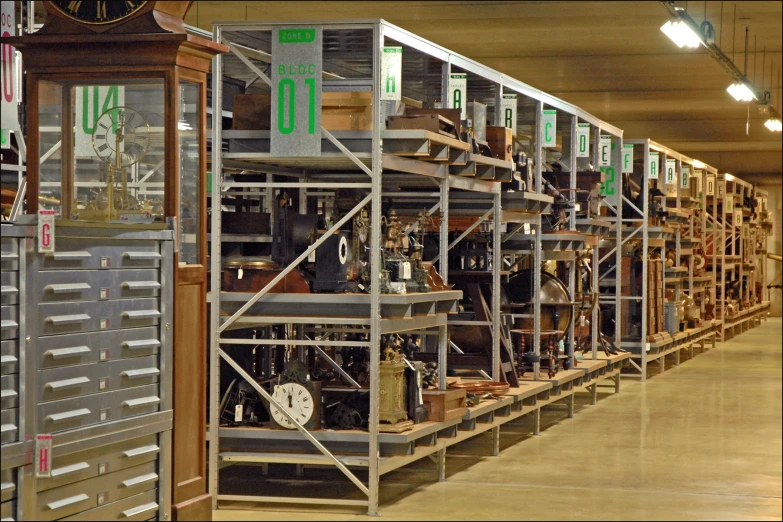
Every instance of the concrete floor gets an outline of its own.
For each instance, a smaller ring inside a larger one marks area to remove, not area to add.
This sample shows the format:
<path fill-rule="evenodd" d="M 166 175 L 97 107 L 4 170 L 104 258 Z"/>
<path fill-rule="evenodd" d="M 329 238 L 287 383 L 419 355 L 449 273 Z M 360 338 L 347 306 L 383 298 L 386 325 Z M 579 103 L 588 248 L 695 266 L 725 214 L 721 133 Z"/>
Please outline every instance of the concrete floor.
<path fill-rule="evenodd" d="M 642 383 L 624 376 L 620 396 L 599 392 L 599 405 L 590 407 L 582 393 L 577 401 L 577 413 L 572 420 L 565 419 L 565 407 L 546 407 L 541 420 L 548 425 L 538 438 L 529 434 L 532 424 L 526 417 L 501 429 L 501 456 L 491 458 L 489 436 L 480 436 L 448 450 L 446 482 L 438 484 L 432 463 L 426 459 L 381 478 L 381 518 L 396 520 L 573 520 L 781 520 L 782 461 L 781 398 L 781 319 L 771 319 L 761 326 Z M 319 508 L 309 511 L 296 507 L 273 510 L 234 510 L 244 503 L 214 512 L 214 520 L 374 520 L 339 509 Z M 319 470 L 306 471 L 312 486 L 336 483 Z"/>

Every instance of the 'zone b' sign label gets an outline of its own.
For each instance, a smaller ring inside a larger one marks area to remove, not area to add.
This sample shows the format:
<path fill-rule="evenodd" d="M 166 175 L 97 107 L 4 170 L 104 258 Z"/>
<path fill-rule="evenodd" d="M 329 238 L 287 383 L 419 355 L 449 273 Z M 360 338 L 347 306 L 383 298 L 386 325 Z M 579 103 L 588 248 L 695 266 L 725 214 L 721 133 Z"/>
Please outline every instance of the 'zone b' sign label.
<path fill-rule="evenodd" d="M 304 27 L 274 28 L 273 33 L 272 49 L 271 122 L 271 136 L 270 151 L 273 156 L 321 156 L 322 42 L 322 26 Z"/>

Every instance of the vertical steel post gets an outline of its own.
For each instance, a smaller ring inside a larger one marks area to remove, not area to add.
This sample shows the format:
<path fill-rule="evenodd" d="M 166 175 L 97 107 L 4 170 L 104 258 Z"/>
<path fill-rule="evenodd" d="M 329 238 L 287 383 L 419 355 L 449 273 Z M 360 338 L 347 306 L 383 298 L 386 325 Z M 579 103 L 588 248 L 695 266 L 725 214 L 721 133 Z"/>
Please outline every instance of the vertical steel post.
<path fill-rule="evenodd" d="M 541 215 L 537 213 L 537 219 L 535 237 L 535 243 L 532 249 L 533 253 L 532 261 L 534 278 L 532 293 L 534 304 L 534 330 L 533 341 L 535 354 L 540 356 L 541 334 L 540 322 L 541 318 L 541 302 L 540 297 L 542 253 L 541 246 L 542 233 L 541 228 Z M 541 138 L 543 122 L 543 101 L 537 102 L 534 148 L 535 188 L 539 193 L 543 193 L 542 184 L 542 165 L 543 155 Z M 540 380 L 540 362 L 535 362 L 534 367 L 534 380 Z"/>
<path fill-rule="evenodd" d="M 493 346 L 492 377 L 493 381 L 500 381 L 502 373 L 500 367 L 501 323 L 500 305 L 502 260 L 501 247 L 501 233 L 500 229 L 501 215 L 501 197 L 499 192 L 493 193 L 493 211 L 492 270 L 492 312 Z"/>
<path fill-rule="evenodd" d="M 622 330 L 621 326 L 624 319 L 622 315 L 622 251 L 621 247 L 623 222 L 622 221 L 623 195 L 623 137 L 616 137 L 617 141 L 618 160 L 616 164 L 620 166 L 619 171 L 615 173 L 616 184 L 617 202 L 615 220 L 615 296 L 614 304 L 615 308 L 615 328 L 614 339 L 616 347 L 621 348 L 622 341 L 621 334 Z M 594 267 L 594 280 L 600 296 L 600 288 L 598 285 L 598 267 Z M 619 391 L 619 385 L 620 375 L 618 372 L 616 384 L 616 392 Z M 593 352 L 595 359 L 597 346 L 594 342 Z"/>
<path fill-rule="evenodd" d="M 641 303 L 642 313 L 641 322 L 642 326 L 641 331 L 640 349 L 641 357 L 641 381 L 646 382 L 647 362 L 647 346 L 648 328 L 647 315 L 644 311 L 648 305 L 648 264 L 649 232 L 648 228 L 649 212 L 649 189 L 650 177 L 652 176 L 650 158 L 649 141 L 643 142 L 644 154 L 644 171 L 640 188 L 642 195 L 642 260 L 642 296 Z M 660 165 L 660 157 L 658 162 Z"/>
<path fill-rule="evenodd" d="M 569 168 L 570 172 L 569 181 L 569 197 L 572 207 L 569 213 L 569 230 L 576 230 L 577 200 L 576 194 L 577 178 L 577 163 L 576 159 L 577 147 L 577 129 L 578 117 L 574 115 L 571 117 L 570 134 L 570 151 Z M 573 319 L 570 323 L 567 334 L 567 340 L 570 345 L 566 345 L 566 353 L 569 358 L 569 369 L 575 369 L 575 337 L 574 335 L 575 323 Z M 575 299 L 576 281 L 576 270 L 579 263 L 576 258 L 569 262 L 570 266 L 568 274 L 568 287 L 571 298 Z"/>

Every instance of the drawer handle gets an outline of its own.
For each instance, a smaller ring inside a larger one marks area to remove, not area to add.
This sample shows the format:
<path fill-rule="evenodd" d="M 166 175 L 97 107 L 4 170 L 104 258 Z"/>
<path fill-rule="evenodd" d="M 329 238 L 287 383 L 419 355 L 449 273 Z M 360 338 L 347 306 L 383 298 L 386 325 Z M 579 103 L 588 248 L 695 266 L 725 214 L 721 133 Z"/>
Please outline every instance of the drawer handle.
<path fill-rule="evenodd" d="M 74 378 L 46 383 L 46 387 L 54 391 L 75 387 L 84 384 L 90 383 L 90 379 L 85 376 Z"/>
<path fill-rule="evenodd" d="M 123 282 L 122 286 L 127 288 L 131 290 L 137 290 L 158 289 L 161 287 L 160 283 L 156 281 L 131 281 L 127 282 Z"/>
<path fill-rule="evenodd" d="M 91 319 L 90 315 L 84 314 L 71 314 L 73 315 L 51 316 L 47 317 L 45 321 L 50 322 L 55 325 L 78 324 Z"/>
<path fill-rule="evenodd" d="M 90 468 L 90 464 L 87 462 L 80 462 L 74 464 L 57 468 L 53 468 L 51 471 L 52 478 L 63 476 Z"/>
<path fill-rule="evenodd" d="M 161 343 L 159 340 L 153 339 L 149 339 L 145 340 L 140 340 L 126 341 L 122 343 L 123 348 L 124 347 L 132 350 L 136 349 L 151 348 L 159 347 Z"/>
<path fill-rule="evenodd" d="M 10 320 L 0 320 L 0 329 L 4 330 L 18 327 L 18 323 L 16 321 Z"/>
<path fill-rule="evenodd" d="M 160 398 L 156 396 L 150 396 L 146 397 L 126 400 L 122 404 L 130 408 L 140 407 L 160 403 Z"/>
<path fill-rule="evenodd" d="M 17 426 L 14 424 L 4 424 L 0 426 L 0 433 L 14 432 L 17 430 Z"/>
<path fill-rule="evenodd" d="M 90 253 L 86 251 L 72 251 L 70 252 L 56 252 L 47 254 L 48 257 L 51 257 L 55 260 L 70 260 L 83 259 L 92 257 Z"/>
<path fill-rule="evenodd" d="M 11 389 L 3 389 L 0 393 L 0 398 L 5 399 L 18 397 L 18 393 L 15 390 Z"/>
<path fill-rule="evenodd" d="M 87 283 L 74 283 L 72 284 L 51 284 L 46 286 L 43 290 L 50 291 L 55 294 L 64 293 L 68 293 L 77 292 L 83 290 L 88 290 L 92 287 Z"/>
<path fill-rule="evenodd" d="M 128 518 L 150 511 L 157 510 L 158 508 L 158 504 L 154 502 L 151 502 L 122 512 L 122 515 Z"/>
<path fill-rule="evenodd" d="M 18 292 L 18 288 L 13 286 L 8 285 L 4 285 L 0 287 L 0 294 L 4 295 L 9 294 L 17 294 Z"/>
<path fill-rule="evenodd" d="M 45 420 L 53 422 L 60 422 L 66 420 L 71 420 L 91 414 L 91 410 L 84 408 L 79 409 L 60 413 L 56 413 L 48 415 Z"/>
<path fill-rule="evenodd" d="M 46 351 L 44 355 L 49 355 L 54 359 L 58 359 L 62 358 L 75 356 L 79 354 L 86 353 L 90 353 L 91 349 L 87 346 L 77 346 L 73 347 L 54 349 Z"/>
<path fill-rule="evenodd" d="M 122 316 L 131 319 L 141 319 L 158 318 L 162 314 L 157 310 L 137 310 L 135 311 L 128 311 L 122 312 Z"/>
<path fill-rule="evenodd" d="M 3 260 L 7 260 L 18 259 L 18 254 L 14 252 L 6 251 L 0 251 L 0 259 Z"/>
<path fill-rule="evenodd" d="M 123 481 L 122 484 L 125 487 L 130 487 L 135 486 L 149 482 L 158 481 L 158 473 L 149 473 L 144 475 L 143 475 Z"/>
<path fill-rule="evenodd" d="M 157 252 L 150 251 L 148 252 L 124 252 L 124 256 L 132 260 L 148 260 L 161 259 L 161 254 Z"/>
<path fill-rule="evenodd" d="M 130 379 L 142 378 L 147 377 L 158 375 L 160 374 L 160 369 L 152 367 L 154 368 L 148 368 L 123 371 L 121 375 Z"/>
<path fill-rule="evenodd" d="M 58 509 L 72 505 L 89 499 L 89 496 L 85 494 L 79 494 L 60 500 L 56 501 L 46 504 L 46 507 L 53 511 Z"/>
<path fill-rule="evenodd" d="M 16 488 L 16 484 L 13 482 L 3 482 L 0 486 L 0 491 L 4 492 L 9 491 L 14 491 Z"/>
<path fill-rule="evenodd" d="M 0 356 L 0 365 L 4 366 L 7 365 L 15 363 L 18 361 L 17 357 L 16 357 L 12 355 L 2 355 L 4 356 Z"/>
<path fill-rule="evenodd" d="M 128 450 L 122 453 L 128 458 L 131 458 L 151 453 L 155 453 L 159 452 L 159 447 L 156 445 L 148 445 L 150 446 L 145 446 Z"/>

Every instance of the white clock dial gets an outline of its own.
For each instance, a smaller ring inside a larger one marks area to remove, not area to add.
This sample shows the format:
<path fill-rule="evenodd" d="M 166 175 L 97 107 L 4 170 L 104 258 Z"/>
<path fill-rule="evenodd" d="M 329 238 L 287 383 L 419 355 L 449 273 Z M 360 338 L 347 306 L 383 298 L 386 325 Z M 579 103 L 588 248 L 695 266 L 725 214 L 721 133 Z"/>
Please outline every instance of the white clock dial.
<path fill-rule="evenodd" d="M 313 398 L 308 389 L 297 383 L 287 383 L 282 385 L 277 385 L 274 387 L 273 398 L 288 414 L 295 418 L 299 424 L 304 424 L 308 422 L 312 416 L 314 411 L 314 403 Z M 282 412 L 278 407 L 272 404 L 270 408 L 273 419 L 282 427 L 290 429 L 295 429 L 296 427 Z"/>
<path fill-rule="evenodd" d="M 140 160 L 146 153 L 150 144 L 150 127 L 142 115 L 133 109 L 126 107 L 116 107 L 106 111 L 97 119 L 92 139 L 93 148 L 100 159 L 113 167 L 119 168 L 131 166 Z"/>

